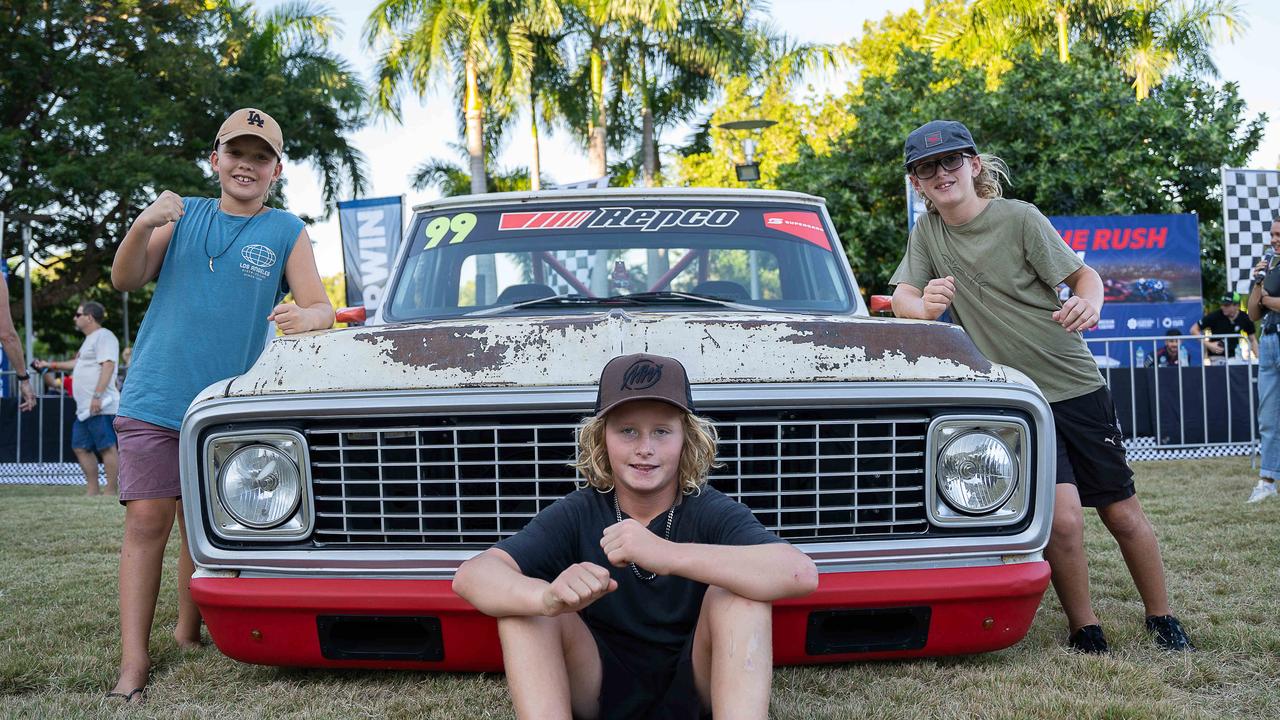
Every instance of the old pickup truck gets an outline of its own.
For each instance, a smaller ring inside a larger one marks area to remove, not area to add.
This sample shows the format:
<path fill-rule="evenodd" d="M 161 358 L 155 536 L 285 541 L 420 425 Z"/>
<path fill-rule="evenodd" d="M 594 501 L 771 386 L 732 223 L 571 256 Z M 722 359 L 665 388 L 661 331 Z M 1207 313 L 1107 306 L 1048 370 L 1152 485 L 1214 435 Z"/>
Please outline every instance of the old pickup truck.
<path fill-rule="evenodd" d="M 190 588 L 218 648 L 240 661 L 277 665 L 490 671 L 502 668 L 496 625 L 450 591 L 459 564 L 519 529 L 540 510 L 576 487 L 574 425 L 592 410 L 599 371 L 615 355 L 640 351 L 676 357 L 687 367 L 697 408 L 716 422 L 722 440 L 711 484 L 747 505 L 765 525 L 812 557 L 820 571 L 819 589 L 809 597 L 775 603 L 774 661 L 787 664 L 985 652 L 1007 647 L 1024 637 L 1050 578 L 1043 556 L 1052 516 L 1054 447 L 1052 419 L 1042 394 L 1022 373 L 987 361 L 958 326 L 871 316 L 821 198 L 788 192 L 673 189 L 500 194 L 445 199 L 416 207 L 380 307 L 364 326 L 275 339 L 248 373 L 210 386 L 192 403 L 181 429 L 184 512 L 197 571 Z"/>

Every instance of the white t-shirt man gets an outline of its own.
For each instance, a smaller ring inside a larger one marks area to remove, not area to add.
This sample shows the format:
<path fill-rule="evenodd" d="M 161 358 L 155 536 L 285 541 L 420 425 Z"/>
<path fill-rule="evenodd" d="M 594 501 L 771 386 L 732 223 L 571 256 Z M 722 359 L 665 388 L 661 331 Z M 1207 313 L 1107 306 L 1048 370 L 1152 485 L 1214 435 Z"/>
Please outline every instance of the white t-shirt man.
<path fill-rule="evenodd" d="M 99 415 L 116 415 L 119 403 L 119 393 L 116 387 L 116 380 L 119 364 L 119 342 L 115 335 L 107 328 L 100 328 L 85 337 L 76 360 L 72 377 L 73 396 L 76 402 L 76 411 L 77 419 L 83 422 L 90 417 L 94 393 L 100 379 L 102 363 L 109 361 L 113 363 L 113 371 L 106 388 L 101 397 L 101 409 Z"/>

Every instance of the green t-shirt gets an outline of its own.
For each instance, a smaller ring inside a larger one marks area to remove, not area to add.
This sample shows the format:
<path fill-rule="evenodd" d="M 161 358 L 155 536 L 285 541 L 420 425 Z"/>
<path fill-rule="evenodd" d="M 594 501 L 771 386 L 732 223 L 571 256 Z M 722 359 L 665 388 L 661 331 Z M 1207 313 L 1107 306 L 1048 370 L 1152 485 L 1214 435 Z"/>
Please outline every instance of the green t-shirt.
<path fill-rule="evenodd" d="M 949 226 L 934 212 L 919 218 L 908 241 L 906 254 L 890 281 L 894 285 L 904 283 L 922 290 L 930 280 L 953 275 L 957 289 L 950 312 L 987 358 L 1024 372 L 1036 383 L 1050 403 L 1083 395 L 1105 385 L 1081 334 L 1066 331 L 1052 319 L 1052 313 L 1062 307 L 1055 287 L 1083 265 L 1050 223 L 1032 204 L 995 197 L 974 219 L 962 225 Z"/>

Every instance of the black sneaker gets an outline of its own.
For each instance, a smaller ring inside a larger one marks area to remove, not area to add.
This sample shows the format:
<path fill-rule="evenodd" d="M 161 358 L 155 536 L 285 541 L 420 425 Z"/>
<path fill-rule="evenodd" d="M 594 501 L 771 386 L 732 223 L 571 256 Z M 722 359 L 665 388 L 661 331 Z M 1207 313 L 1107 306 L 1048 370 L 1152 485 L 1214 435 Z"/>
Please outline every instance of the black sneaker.
<path fill-rule="evenodd" d="M 1068 642 L 1070 649 L 1077 652 L 1089 654 L 1109 654 L 1109 648 L 1101 626 L 1094 624 L 1081 627 L 1069 635 Z"/>
<path fill-rule="evenodd" d="M 1190 652 L 1196 650 L 1184 629 L 1176 617 L 1169 615 L 1163 616 L 1148 616 L 1145 623 L 1147 631 L 1154 635 L 1157 646 L 1168 651 L 1179 651 Z"/>

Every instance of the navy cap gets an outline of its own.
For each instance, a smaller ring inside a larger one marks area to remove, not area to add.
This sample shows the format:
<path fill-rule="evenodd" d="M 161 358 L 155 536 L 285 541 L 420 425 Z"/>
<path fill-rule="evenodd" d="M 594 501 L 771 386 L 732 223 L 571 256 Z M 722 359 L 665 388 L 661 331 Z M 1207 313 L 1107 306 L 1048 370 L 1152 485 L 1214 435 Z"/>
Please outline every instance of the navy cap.
<path fill-rule="evenodd" d="M 909 169 L 914 163 L 923 158 L 959 150 L 970 150 L 977 155 L 977 149 L 971 134 L 964 124 L 957 121 L 945 120 L 936 120 L 927 123 L 912 131 L 908 136 L 905 143 L 905 166 Z"/>

